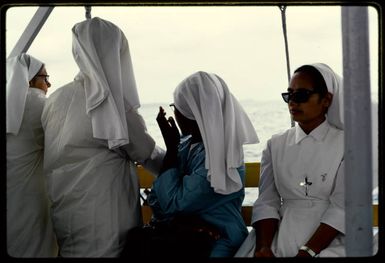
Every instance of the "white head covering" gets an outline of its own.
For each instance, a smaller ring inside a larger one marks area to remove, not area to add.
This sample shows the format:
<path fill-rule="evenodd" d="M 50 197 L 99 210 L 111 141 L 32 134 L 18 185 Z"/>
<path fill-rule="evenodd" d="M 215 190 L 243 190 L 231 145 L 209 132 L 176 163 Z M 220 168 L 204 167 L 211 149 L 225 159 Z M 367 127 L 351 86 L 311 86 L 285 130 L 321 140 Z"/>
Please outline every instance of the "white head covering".
<path fill-rule="evenodd" d="M 320 72 L 324 79 L 328 90 L 333 96 L 331 105 L 329 107 L 326 117 L 329 123 L 333 125 L 342 130 L 344 125 L 343 118 L 344 120 L 343 111 L 343 82 L 342 78 L 331 69 L 328 65 L 321 63 L 310 64 Z"/>
<path fill-rule="evenodd" d="M 26 99 L 29 86 L 29 82 L 40 70 L 44 64 L 37 59 L 22 52 L 21 54 L 7 59 L 6 70 L 6 133 L 11 133 L 17 135 L 19 131 L 23 117 Z"/>
<path fill-rule="evenodd" d="M 236 168 L 242 165 L 243 161 L 243 144 L 259 143 L 259 141 L 254 128 L 250 120 L 237 100 L 230 92 L 226 84 L 221 78 L 216 75 L 203 72 L 198 72 L 188 77 L 180 83 L 174 92 L 174 103 L 176 107 L 184 116 L 197 122 L 203 140 L 206 155 L 205 166 L 208 171 L 208 178 L 215 192 L 222 194 L 229 194 L 237 191 L 242 188 L 242 183 L 238 172 Z"/>
<path fill-rule="evenodd" d="M 73 34 L 73 54 L 81 72 L 80 76 L 84 79 L 84 83 L 86 98 L 86 112 L 91 115 L 94 138 L 107 139 L 110 149 L 124 145 L 129 143 L 128 129 L 126 121 L 126 112 L 140 107 L 127 39 L 122 31 L 115 25 L 108 21 L 96 17 L 79 23 L 74 26 L 72 30 Z"/>

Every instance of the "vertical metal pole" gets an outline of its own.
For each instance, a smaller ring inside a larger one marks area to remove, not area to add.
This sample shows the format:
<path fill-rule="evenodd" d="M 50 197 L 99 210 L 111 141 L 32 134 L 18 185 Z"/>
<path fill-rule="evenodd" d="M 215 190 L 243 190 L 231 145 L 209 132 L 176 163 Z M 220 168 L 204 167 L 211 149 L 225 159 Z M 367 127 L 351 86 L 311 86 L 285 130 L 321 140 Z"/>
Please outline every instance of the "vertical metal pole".
<path fill-rule="evenodd" d="M 284 38 L 285 48 L 286 59 L 287 69 L 288 83 L 290 83 L 291 76 L 290 71 L 290 67 L 289 52 L 287 35 L 286 22 L 286 16 L 285 12 L 286 10 L 286 6 L 284 5 L 280 5 L 279 8 L 281 12 L 281 16 L 283 33 Z M 293 118 L 291 116 L 291 127 L 294 127 L 295 125 Z"/>
<path fill-rule="evenodd" d="M 39 7 L 16 44 L 8 57 L 12 57 L 21 54 L 19 53 L 27 52 L 30 46 L 39 32 L 42 27 L 52 11 L 54 7 L 55 6 L 51 6 L 47 7 Z"/>
<path fill-rule="evenodd" d="M 91 6 L 90 5 L 86 5 L 85 7 L 86 13 L 85 15 L 86 19 L 91 19 Z"/>
<path fill-rule="evenodd" d="M 346 225 L 346 252 L 348 257 L 370 256 L 373 254 L 372 247 L 373 238 L 372 219 L 372 152 L 371 147 L 372 143 L 371 136 L 371 116 L 369 54 L 368 11 L 367 7 L 363 6 L 343 6 L 341 10 L 342 24 L 343 64 L 344 88 L 344 109 L 345 153 L 345 183 Z"/>
<path fill-rule="evenodd" d="M 281 13 L 282 26 L 284 39 L 285 45 L 286 58 L 287 70 L 288 82 L 290 82 L 290 68 L 289 53 L 287 36 L 286 21 L 286 17 L 285 13 L 286 9 L 286 6 L 282 5 L 280 6 L 279 6 Z"/>

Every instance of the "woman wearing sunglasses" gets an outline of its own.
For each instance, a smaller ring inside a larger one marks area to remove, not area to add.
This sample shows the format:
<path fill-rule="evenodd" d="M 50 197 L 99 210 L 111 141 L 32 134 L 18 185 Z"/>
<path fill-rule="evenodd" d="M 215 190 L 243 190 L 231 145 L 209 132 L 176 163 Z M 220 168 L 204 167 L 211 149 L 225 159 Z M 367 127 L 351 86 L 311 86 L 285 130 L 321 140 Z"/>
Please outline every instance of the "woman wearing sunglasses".
<path fill-rule="evenodd" d="M 13 257 L 55 257 L 57 253 L 57 245 L 51 221 L 49 209 L 49 202 L 43 174 L 43 155 L 44 137 L 42 125 L 40 120 L 42 111 L 46 100 L 46 92 L 51 85 L 48 81 L 48 75 L 44 64 L 37 59 L 27 54 L 23 53 L 7 59 L 6 68 L 7 72 L 6 93 L 6 131 L 7 165 L 7 253 Z"/>
<path fill-rule="evenodd" d="M 344 164 L 343 159 L 344 149 L 342 105 L 342 80 L 331 68 L 323 63 L 300 66 L 293 74 L 288 90 L 281 95 L 288 106 L 290 114 L 297 125 L 280 134 L 273 135 L 262 154 L 259 193 L 258 199 L 254 202 L 252 222 L 253 229 L 235 256 L 266 257 L 334 257 L 345 256 L 344 247 L 345 216 L 344 205 Z"/>

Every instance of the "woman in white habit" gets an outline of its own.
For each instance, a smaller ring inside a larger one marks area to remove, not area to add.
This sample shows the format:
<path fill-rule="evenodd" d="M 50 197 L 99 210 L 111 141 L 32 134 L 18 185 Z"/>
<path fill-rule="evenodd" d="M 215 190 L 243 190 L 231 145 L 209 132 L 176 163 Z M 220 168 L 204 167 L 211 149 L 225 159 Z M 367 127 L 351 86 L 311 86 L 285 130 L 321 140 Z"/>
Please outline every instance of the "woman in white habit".
<path fill-rule="evenodd" d="M 320 63 L 305 65 L 297 69 L 292 77 L 287 92 L 282 94 L 284 101 L 288 103 L 290 114 L 297 125 L 281 134 L 273 135 L 262 154 L 260 176 L 259 195 L 253 206 L 252 223 L 253 228 L 235 256 L 240 257 L 340 257 L 345 256 L 344 242 L 345 224 L 344 181 L 344 140 L 342 106 L 342 79 L 327 65 Z"/>
<path fill-rule="evenodd" d="M 46 99 L 46 94 L 50 84 L 45 66 L 42 62 L 30 55 L 24 53 L 7 59 L 6 70 L 7 75 L 6 90 L 6 116 L 7 182 L 7 206 L 6 210 L 7 220 L 7 246 L 8 254 L 13 257 L 55 257 L 57 253 L 57 245 L 50 216 L 49 205 L 45 180 L 43 174 L 43 158 L 44 136 L 40 118 Z"/>
<path fill-rule="evenodd" d="M 139 194 L 139 183 L 134 162 L 138 162 L 155 174 L 158 172 L 165 152 L 157 147 L 154 140 L 147 132 L 144 120 L 138 112 L 140 105 L 127 40 L 122 31 L 111 22 L 96 17 L 76 24 L 73 28 L 73 55 L 80 71 L 73 81 L 54 92 L 48 99 L 42 115 L 42 121 L 45 132 L 45 170 L 48 183 L 49 195 L 52 200 L 53 221 L 62 257 L 118 257 L 123 249 L 128 230 L 142 224 L 141 209 Z"/>

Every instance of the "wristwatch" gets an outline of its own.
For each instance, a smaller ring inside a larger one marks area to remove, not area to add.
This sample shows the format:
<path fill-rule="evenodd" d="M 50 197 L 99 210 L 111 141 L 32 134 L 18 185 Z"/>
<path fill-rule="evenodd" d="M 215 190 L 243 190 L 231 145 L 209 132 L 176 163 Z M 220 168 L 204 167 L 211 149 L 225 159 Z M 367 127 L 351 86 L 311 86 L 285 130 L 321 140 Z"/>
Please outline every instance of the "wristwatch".
<path fill-rule="evenodd" d="M 317 256 L 317 253 L 310 248 L 304 245 L 305 246 L 301 246 L 299 250 L 301 250 L 305 251 L 310 255 L 313 257 Z"/>

